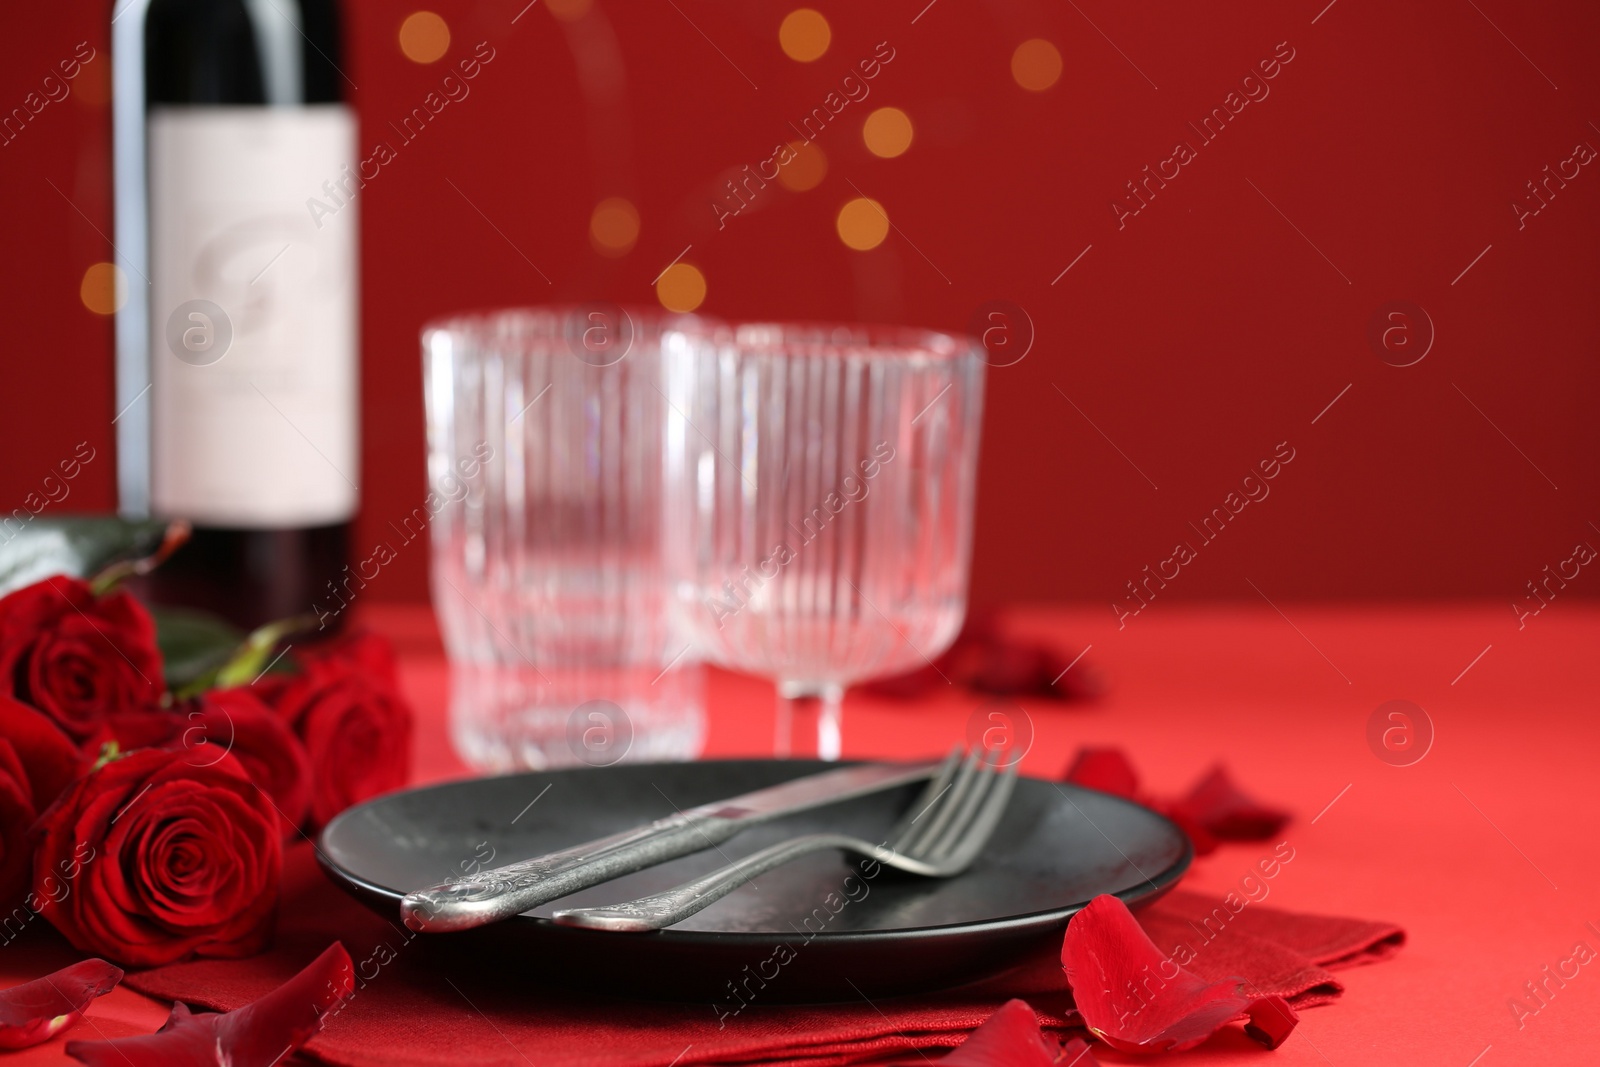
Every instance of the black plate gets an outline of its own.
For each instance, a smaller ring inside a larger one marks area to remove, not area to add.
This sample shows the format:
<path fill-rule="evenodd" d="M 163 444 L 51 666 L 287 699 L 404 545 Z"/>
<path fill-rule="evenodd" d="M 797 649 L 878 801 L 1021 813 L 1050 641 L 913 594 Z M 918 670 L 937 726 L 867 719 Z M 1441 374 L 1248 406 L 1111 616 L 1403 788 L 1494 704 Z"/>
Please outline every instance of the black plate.
<path fill-rule="evenodd" d="M 880 868 L 870 880 L 839 852 L 814 855 L 770 873 L 671 929 L 642 935 L 560 927 L 545 917 L 557 907 L 619 902 L 664 889 L 791 835 L 830 828 L 878 841 L 921 788 L 920 784 L 796 815 L 748 830 L 721 846 L 585 890 L 507 922 L 462 933 L 420 936 L 417 945 L 563 986 L 580 983 L 628 994 L 688 1000 L 728 995 L 728 984 L 762 973 L 764 1000 L 814 1001 L 923 991 L 959 984 L 1002 969 L 1063 934 L 1068 918 L 1099 893 L 1112 893 L 1131 903 L 1154 898 L 1176 883 L 1192 859 L 1188 838 L 1167 819 L 1122 799 L 1069 785 L 1022 778 L 992 841 L 967 874 L 948 880 L 921 879 Z M 836 766 L 812 761 L 741 760 L 587 768 L 469 780 L 391 794 L 343 812 L 321 834 L 321 861 L 334 880 L 387 918 L 396 919 L 402 894 L 447 879 L 454 873 L 524 859 L 612 833 L 691 807 Z"/>

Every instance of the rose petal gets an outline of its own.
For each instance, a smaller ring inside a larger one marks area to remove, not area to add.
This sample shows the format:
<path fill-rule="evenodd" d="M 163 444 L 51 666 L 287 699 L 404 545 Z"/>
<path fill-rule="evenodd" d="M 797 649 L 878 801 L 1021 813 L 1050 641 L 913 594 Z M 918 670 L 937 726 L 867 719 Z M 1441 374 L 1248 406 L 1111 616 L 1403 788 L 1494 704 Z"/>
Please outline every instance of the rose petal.
<path fill-rule="evenodd" d="M 123 978 L 123 971 L 100 959 L 90 959 L 57 971 L 41 979 L 0 991 L 0 1049 L 15 1050 L 42 1043 L 76 1023 L 93 1000 L 111 991 Z"/>
<path fill-rule="evenodd" d="M 184 748 L 190 749 L 190 762 L 209 763 L 231 752 L 276 807 L 284 835 L 296 834 L 309 809 L 312 795 L 312 765 L 305 747 L 284 720 L 262 702 L 258 695 L 245 688 L 211 691 L 198 699 L 184 717 L 187 725 L 182 734 Z"/>
<path fill-rule="evenodd" d="M 1138 795 L 1138 777 L 1126 755 L 1118 748 L 1081 747 L 1064 778 L 1070 783 L 1131 799 Z"/>
<path fill-rule="evenodd" d="M 405 785 L 408 774 L 413 713 L 395 685 L 392 653 L 382 639 L 370 635 L 338 645 L 334 651 L 307 658 L 302 673 L 287 677 L 270 675 L 250 688 L 290 725 L 309 755 L 311 768 L 310 827 L 318 829 L 351 805 Z"/>
<path fill-rule="evenodd" d="M 999 695 L 1057 695 L 1050 685 L 1053 676 L 1049 672 L 1055 661 L 1053 652 L 1045 646 L 1018 641 L 998 640 L 985 645 L 964 682 L 976 691 Z"/>
<path fill-rule="evenodd" d="M 1208 984 L 1161 953 L 1120 899 L 1102 894 L 1070 920 L 1062 948 L 1062 962 L 1077 1008 L 1091 1032 L 1117 1050 L 1129 1052 L 1165 1052 L 1193 1048 L 1230 1023 L 1250 1018 L 1265 1039 L 1281 1043 L 1296 1022 L 1273 1011 L 1270 998 L 1247 997 L 1236 979 Z"/>
<path fill-rule="evenodd" d="M 0 914 L 9 913 L 31 875 L 31 861 L 28 840 L 30 829 L 37 815 L 31 800 L 31 792 L 21 760 L 7 739 L 0 737 Z"/>
<path fill-rule="evenodd" d="M 1072 1060 L 1061 1060 L 1062 1049 L 1055 1041 L 1042 1035 L 1033 1009 L 1021 999 L 1011 999 L 1003 1005 L 968 1037 L 964 1043 L 937 1061 L 949 1067 L 1057 1067 Z M 1076 1067 L 1090 1067 L 1095 1063 L 1092 1057 L 1078 1061 Z"/>
<path fill-rule="evenodd" d="M 14 747 L 25 771 L 36 810 L 43 812 L 83 769 L 81 757 L 68 737 L 44 714 L 10 696 L 0 695 L 0 735 Z"/>
<path fill-rule="evenodd" d="M 99 753 L 106 744 L 114 742 L 122 754 L 145 748 L 172 747 L 178 743 L 187 724 L 183 717 L 167 709 L 138 709 L 110 713 L 83 744 L 84 752 Z"/>
<path fill-rule="evenodd" d="M 1061 700 L 1093 699 L 1101 693 L 1100 681 L 1088 669 L 1080 667 L 1068 675 L 1068 669 L 1075 662 L 1062 658 L 1052 646 L 1006 634 L 993 613 L 973 611 L 950 647 L 931 664 L 906 674 L 878 679 L 859 687 L 865 691 L 886 697 L 910 699 L 953 683 L 978 692 L 1002 696 L 1030 696 Z"/>
<path fill-rule="evenodd" d="M 1271 1050 L 1279 1047 L 1298 1023 L 1298 1015 L 1284 998 L 1276 996 L 1260 998 L 1251 1004 L 1245 1030 L 1247 1035 Z"/>
<path fill-rule="evenodd" d="M 1098 1059 L 1094 1056 L 1088 1043 L 1081 1038 L 1074 1036 L 1063 1043 L 1060 1057 L 1057 1062 L 1056 1067 L 1101 1067 Z"/>
<path fill-rule="evenodd" d="M 1203 828 L 1214 837 L 1225 840 L 1262 840 L 1274 836 L 1290 818 L 1290 813 L 1263 805 L 1241 791 L 1231 778 L 1223 765 L 1217 764 L 1182 798 L 1171 806 L 1173 811 L 1182 813 L 1184 822 L 1191 822 Z"/>
<path fill-rule="evenodd" d="M 352 961 L 340 942 L 335 942 L 308 966 L 277 989 L 250 1004 L 228 1013 L 192 1013 L 180 1002 L 157 1034 L 111 1041 L 75 1041 L 67 1043 L 66 1054 L 91 1067 L 270 1067 L 322 1030 L 327 1015 L 351 994 L 355 985 Z"/>
<path fill-rule="evenodd" d="M 1210 833 L 1204 825 L 1195 819 L 1191 811 L 1180 802 L 1169 802 L 1148 798 L 1142 798 L 1141 802 L 1162 814 L 1180 827 L 1189 838 L 1197 855 L 1207 855 L 1216 850 L 1219 844 L 1218 839 Z"/>

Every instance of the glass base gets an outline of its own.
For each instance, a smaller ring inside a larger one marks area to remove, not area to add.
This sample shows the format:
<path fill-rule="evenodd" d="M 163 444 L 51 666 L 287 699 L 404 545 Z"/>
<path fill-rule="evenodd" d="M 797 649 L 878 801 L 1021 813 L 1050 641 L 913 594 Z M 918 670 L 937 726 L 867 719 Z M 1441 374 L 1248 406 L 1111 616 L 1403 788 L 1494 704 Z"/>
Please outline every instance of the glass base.
<path fill-rule="evenodd" d="M 581 766 L 607 766 L 621 762 L 684 761 L 697 758 L 703 749 L 706 730 L 703 669 L 696 663 L 663 671 L 654 667 L 574 670 L 534 669 L 526 665 L 452 663 L 451 668 L 451 735 L 456 752 L 474 769 L 489 773 Z"/>

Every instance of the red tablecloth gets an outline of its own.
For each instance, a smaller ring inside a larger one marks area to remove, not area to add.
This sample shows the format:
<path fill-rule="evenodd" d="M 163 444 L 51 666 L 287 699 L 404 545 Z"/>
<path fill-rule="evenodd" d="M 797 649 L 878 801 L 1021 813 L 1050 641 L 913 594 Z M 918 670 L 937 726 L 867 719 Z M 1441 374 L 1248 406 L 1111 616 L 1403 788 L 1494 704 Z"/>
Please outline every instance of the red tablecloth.
<path fill-rule="evenodd" d="M 1092 643 L 1083 661 L 1105 674 L 1110 693 L 1092 707 L 1025 701 L 1036 735 L 1023 772 L 1055 776 L 1078 744 L 1123 745 L 1154 789 L 1174 791 L 1222 756 L 1250 791 L 1297 812 L 1285 834 L 1297 857 L 1273 884 L 1271 902 L 1294 910 L 1383 917 L 1406 927 L 1409 947 L 1386 965 L 1347 973 L 1347 994 L 1335 1008 L 1308 1010 L 1292 1038 L 1275 1053 L 1221 1039 L 1184 1056 L 1194 1066 L 1250 1061 L 1284 1065 L 1392 1063 L 1421 1067 L 1594 1064 L 1600 1060 L 1600 963 L 1571 963 L 1578 942 L 1600 952 L 1600 654 L 1600 608 L 1564 601 L 1520 630 L 1508 606 L 1314 608 L 1301 606 L 1193 609 L 1156 605 L 1120 631 L 1105 609 L 1015 611 L 1009 617 L 1016 627 L 1057 641 L 1070 658 Z M 417 739 L 418 780 L 431 781 L 464 773 L 450 753 L 444 716 L 448 677 L 427 610 L 386 607 L 366 616 L 401 647 L 403 680 L 423 719 Z M 961 732 L 980 699 L 952 691 L 910 704 L 853 697 L 846 706 L 846 756 L 930 756 Z M 712 677 L 708 756 L 760 755 L 771 746 L 771 687 L 720 672 Z M 1436 733 L 1427 757 L 1409 767 L 1390 766 L 1368 747 L 1367 720 L 1381 704 L 1400 698 L 1424 707 Z M 154 1030 L 165 1016 L 165 1006 L 121 988 L 97 1003 L 74 1036 L 111 1038 Z M 1259 858 L 1257 846 L 1227 846 L 1198 862 L 1185 885 L 1223 893 Z M 51 948 L 18 944 L 0 950 L 0 986 L 35 976 L 53 961 Z M 60 1041 L 1 1059 L 5 1065 L 66 1064 Z"/>

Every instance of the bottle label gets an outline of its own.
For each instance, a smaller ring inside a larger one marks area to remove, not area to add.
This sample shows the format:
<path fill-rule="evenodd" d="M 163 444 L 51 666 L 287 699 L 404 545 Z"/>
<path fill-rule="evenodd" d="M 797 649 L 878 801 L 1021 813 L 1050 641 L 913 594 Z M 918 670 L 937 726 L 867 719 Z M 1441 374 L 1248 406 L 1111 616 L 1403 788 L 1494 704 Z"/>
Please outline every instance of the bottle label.
<path fill-rule="evenodd" d="M 342 104 L 299 107 L 154 107 L 148 129 L 151 315 L 152 502 L 155 512 L 218 527 L 279 528 L 332 524 L 352 518 L 358 502 L 356 203 L 339 188 L 357 157 L 355 116 Z M 308 210 L 309 198 L 342 205 L 334 212 Z M 327 182 L 340 196 L 329 202 Z"/>

